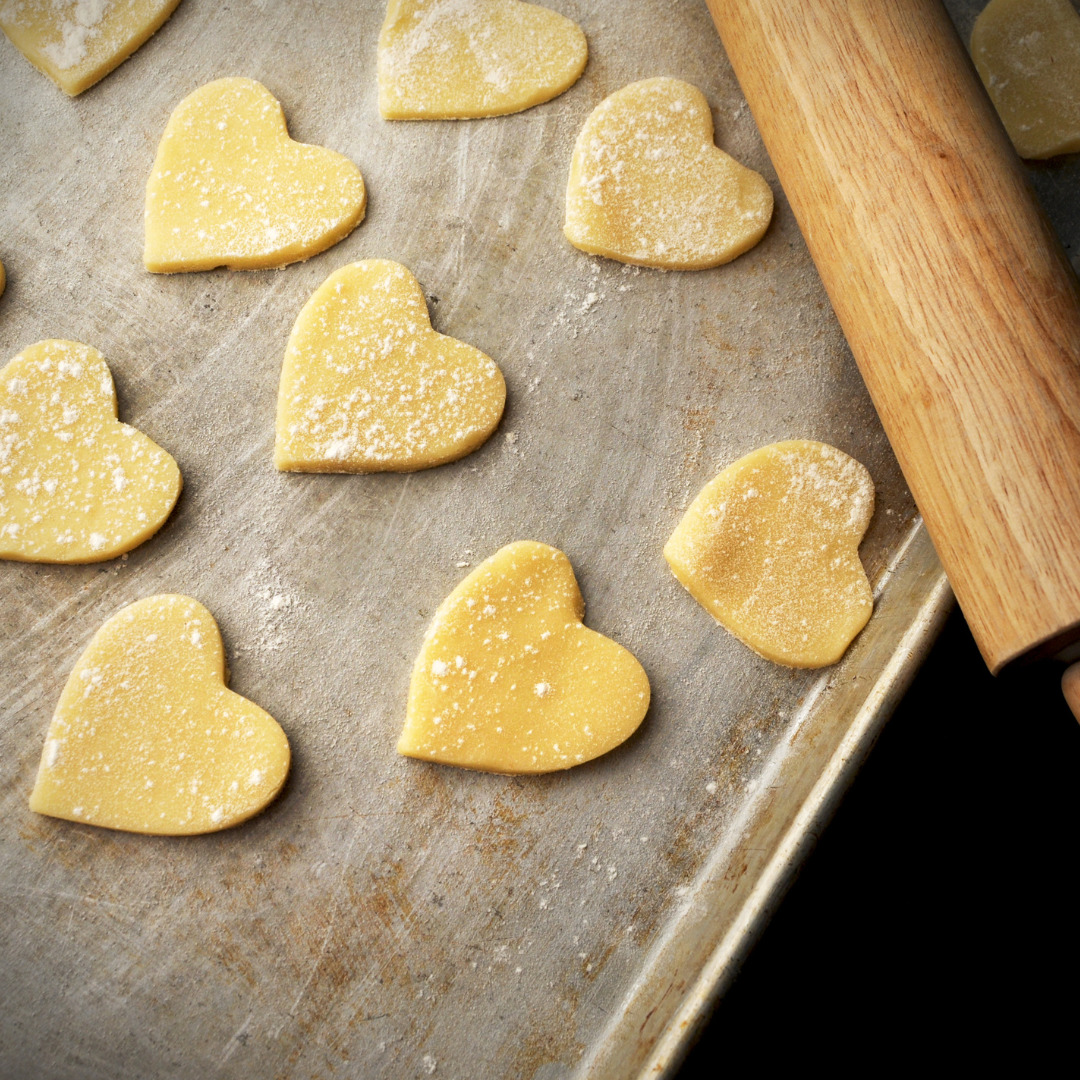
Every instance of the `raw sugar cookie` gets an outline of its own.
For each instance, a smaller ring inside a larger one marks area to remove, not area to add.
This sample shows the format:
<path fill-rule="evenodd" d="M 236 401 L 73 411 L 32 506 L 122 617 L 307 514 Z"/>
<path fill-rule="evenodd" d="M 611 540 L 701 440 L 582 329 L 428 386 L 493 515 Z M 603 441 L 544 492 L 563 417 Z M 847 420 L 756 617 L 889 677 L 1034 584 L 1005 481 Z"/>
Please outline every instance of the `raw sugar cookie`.
<path fill-rule="evenodd" d="M 653 78 L 626 86 L 601 102 L 587 119 L 574 148 L 566 197 L 565 237 L 578 249 L 627 263 L 670 269 L 702 269 L 728 262 L 757 244 L 767 229 L 773 210 L 773 193 L 764 179 L 713 145 L 713 121 L 706 98 L 694 86 L 672 78 Z"/>
<path fill-rule="evenodd" d="M 279 793 L 289 769 L 290 746 L 279 724 L 258 706 L 226 688 L 224 651 L 217 623 L 205 607 L 189 597 L 168 594 L 149 597 L 123 608 L 99 629 L 69 676 L 50 725 L 29 807 L 40 814 L 121 830 L 162 835 L 186 835 L 217 831 L 240 823 L 263 809 Z"/>
<path fill-rule="evenodd" d="M 432 330 L 424 295 L 412 272 L 396 262 L 375 259 L 348 265 L 333 273 L 308 300 L 297 319 L 286 350 L 279 391 L 274 464 L 282 471 L 330 472 L 414 471 L 454 460 L 478 448 L 496 428 L 505 404 L 505 384 L 498 366 L 477 348 Z"/>
<path fill-rule="evenodd" d="M 146 191 L 144 264 L 149 271 L 163 273 L 206 270 L 223 265 L 235 269 L 271 268 L 310 258 L 346 237 L 363 218 L 366 204 L 365 186 L 358 168 L 340 153 L 290 140 L 280 104 L 261 83 L 245 78 L 225 78 L 204 85 L 184 99 L 172 113 L 161 140 Z"/>
<path fill-rule="evenodd" d="M 488 117 L 517 112 L 552 99 L 574 85 L 584 70 L 588 53 L 585 35 L 574 22 L 546 8 L 519 0 L 390 0 L 379 40 L 378 55 L 379 107 L 385 119 L 458 119 Z"/>
<path fill-rule="evenodd" d="M 583 625 L 584 603 L 568 558 L 561 552 L 540 542 L 522 541 L 505 546 L 470 573 L 438 608 L 413 669 L 404 729 L 396 749 L 403 755 L 481 770 L 504 773 L 531 774 L 565 769 L 602 755 L 627 739 L 642 722 L 650 701 L 650 686 L 643 668 L 628 650 Z"/>
<path fill-rule="evenodd" d="M 699 493 L 667 543 L 663 553 L 677 578 L 714 618 L 762 657 L 792 667 L 819 667 L 835 663 L 869 619 L 872 609 L 871 591 L 857 551 L 874 511 L 874 485 L 864 466 L 832 446 L 797 439 L 771 445 L 750 453 L 726 468 Z"/>
<path fill-rule="evenodd" d="M 1027 159 L 1040 159 L 1080 150 L 1080 15 L 1068 0 L 991 0 L 975 22 L 970 43 L 973 61 L 1018 154 Z"/>
<path fill-rule="evenodd" d="M 179 469 L 173 458 L 141 432 L 117 420 L 117 403 L 112 377 L 104 358 L 97 350 L 77 342 L 49 339 L 26 348 L 0 370 L 0 558 L 39 562 L 88 563 L 114 558 L 152 537 L 169 515 L 183 486 Z"/>
<path fill-rule="evenodd" d="M 0 27 L 32 64 L 47 75 L 69 95 L 75 96 L 92 86 L 129 57 L 159 29 L 179 4 L 180 0 L 0 0 Z"/>

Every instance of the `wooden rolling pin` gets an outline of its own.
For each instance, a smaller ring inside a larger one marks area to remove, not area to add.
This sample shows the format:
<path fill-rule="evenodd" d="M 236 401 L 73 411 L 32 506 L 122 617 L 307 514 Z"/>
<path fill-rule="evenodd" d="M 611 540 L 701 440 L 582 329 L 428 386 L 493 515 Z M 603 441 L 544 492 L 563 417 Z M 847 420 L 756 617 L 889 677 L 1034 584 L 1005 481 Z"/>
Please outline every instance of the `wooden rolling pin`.
<path fill-rule="evenodd" d="M 1035 201 L 1022 169 L 940 0 L 707 0 L 719 33 L 897 458 L 983 657 L 993 672 L 1022 657 L 1054 653 L 1080 636 L 1080 284 Z"/>

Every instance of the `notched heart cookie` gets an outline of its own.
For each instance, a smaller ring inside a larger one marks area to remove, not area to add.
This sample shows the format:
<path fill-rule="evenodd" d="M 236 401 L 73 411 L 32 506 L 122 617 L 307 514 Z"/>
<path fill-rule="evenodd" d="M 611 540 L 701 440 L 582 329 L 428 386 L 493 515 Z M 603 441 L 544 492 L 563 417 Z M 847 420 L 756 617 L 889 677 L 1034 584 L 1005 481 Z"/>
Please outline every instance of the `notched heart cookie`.
<path fill-rule="evenodd" d="M 179 4 L 180 0 L 0 0 L 0 26 L 12 42 L 32 64 L 48 76 L 69 95 L 75 96 L 92 86 L 130 56 L 160 28 Z"/>
<path fill-rule="evenodd" d="M 561 552 L 540 542 L 522 541 L 505 546 L 470 573 L 438 608 L 413 669 L 404 728 L 397 749 L 402 755 L 492 772 L 534 774 L 566 769 L 606 753 L 627 739 L 642 722 L 650 701 L 650 686 L 643 668 L 628 650 L 583 625 L 584 603 L 568 558 Z"/>
<path fill-rule="evenodd" d="M 307 259 L 333 245 L 349 234 L 362 220 L 366 204 L 365 186 L 358 167 L 335 151 L 291 140 L 280 104 L 262 84 L 247 78 L 224 78 L 205 85 L 186 97 L 172 113 L 161 140 L 146 191 L 144 264 L 149 271 L 161 273 L 208 270 L 222 265 L 234 269 L 272 268 Z"/>
<path fill-rule="evenodd" d="M 118 421 L 115 388 L 106 360 L 97 350 L 74 341 L 46 340 L 25 349 L 0 370 L 0 558 L 34 562 L 87 563 L 111 559 L 139 545 L 160 529 L 176 502 L 183 482 L 174 458 L 138 430 Z"/>
<path fill-rule="evenodd" d="M 665 546 L 664 555 L 679 581 L 722 625 L 762 657 L 787 666 L 805 668 L 835 664 L 870 617 L 874 602 L 857 549 L 873 515 L 875 486 L 862 464 L 828 444 L 792 439 L 751 452 L 725 469 L 699 493 Z"/>
<path fill-rule="evenodd" d="M 973 61 L 1018 154 L 1027 159 L 1043 159 L 1080 150 L 1080 15 L 1069 0 L 991 0 L 976 20 L 972 31 L 971 50 Z"/>
<path fill-rule="evenodd" d="M 574 85 L 584 69 L 588 53 L 585 35 L 575 23 L 552 10 L 520 0 L 390 0 L 380 36 L 377 59 L 380 112 L 385 119 L 463 119 L 496 116 L 517 112 L 552 99 Z"/>
<path fill-rule="evenodd" d="M 670 269 L 702 269 L 728 262 L 753 247 L 764 235 L 773 211 L 773 193 L 763 178 L 713 145 L 713 121 L 706 98 L 694 86 L 672 78 L 654 78 L 628 85 L 605 99 L 590 115 L 575 142 L 566 197 L 565 237 L 578 249 L 627 263 Z"/>
<path fill-rule="evenodd" d="M 407 267 L 389 260 L 366 260 L 338 269 L 315 292 L 299 314 L 285 353 L 278 399 L 275 464 L 282 471 L 329 472 L 413 471 L 453 461 L 478 448 L 496 428 L 505 405 L 505 383 L 497 365 L 477 348 L 432 330 L 423 291 Z"/>
<path fill-rule="evenodd" d="M 224 651 L 216 621 L 206 608 L 189 597 L 168 594 L 149 597 L 123 608 L 99 629 L 67 680 L 48 732 L 29 808 L 41 814 L 126 831 L 163 835 L 187 835 L 217 831 L 236 825 L 262 810 L 280 791 L 290 766 L 289 740 L 277 722 L 255 704 L 226 688 Z"/>

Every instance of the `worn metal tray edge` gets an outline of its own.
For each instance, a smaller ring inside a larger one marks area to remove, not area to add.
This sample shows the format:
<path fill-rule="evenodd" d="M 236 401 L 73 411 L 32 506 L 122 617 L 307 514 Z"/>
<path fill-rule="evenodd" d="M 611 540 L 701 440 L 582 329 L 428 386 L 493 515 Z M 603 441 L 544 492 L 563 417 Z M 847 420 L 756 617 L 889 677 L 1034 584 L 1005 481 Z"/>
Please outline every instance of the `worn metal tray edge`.
<path fill-rule="evenodd" d="M 808 693 L 785 752 L 768 765 L 756 792 L 730 830 L 730 842 L 717 848 L 685 893 L 683 902 L 654 946 L 640 976 L 574 1074 L 584 1080 L 624 1080 L 629 1076 L 671 1078 L 786 892 L 939 633 L 955 599 L 925 528 L 919 519 L 874 589 L 878 614 L 840 665 L 826 672 Z"/>

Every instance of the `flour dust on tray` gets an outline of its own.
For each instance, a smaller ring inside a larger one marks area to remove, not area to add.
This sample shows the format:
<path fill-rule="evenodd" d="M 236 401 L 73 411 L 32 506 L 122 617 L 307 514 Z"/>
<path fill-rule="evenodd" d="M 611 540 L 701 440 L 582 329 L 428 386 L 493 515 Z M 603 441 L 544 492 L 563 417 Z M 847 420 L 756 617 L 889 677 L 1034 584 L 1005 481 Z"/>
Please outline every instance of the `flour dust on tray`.
<path fill-rule="evenodd" d="M 291 760 L 288 740 L 278 723 L 255 704 L 226 688 L 224 648 L 216 622 L 207 609 L 189 597 L 167 594 L 148 597 L 120 610 L 99 629 L 71 672 L 50 725 L 29 807 L 37 813 L 113 829 L 161 835 L 189 835 L 217 831 L 238 824 L 262 810 L 282 789 Z"/>
<path fill-rule="evenodd" d="M 264 86 L 248 78 L 223 78 L 203 86 L 186 97 L 172 113 L 160 143 L 146 190 L 144 265 L 154 273 L 206 270 L 221 266 L 237 269 L 272 268 L 307 259 L 343 239 L 362 221 L 366 205 L 366 188 L 357 165 L 335 151 L 290 140 L 280 104 Z"/>
<path fill-rule="evenodd" d="M 379 110 L 385 119 L 462 119 L 488 117 L 517 112 L 547 101 L 564 92 L 578 80 L 586 64 L 588 52 L 585 36 L 576 23 L 549 9 L 519 0 L 390 0 L 378 47 Z"/>
<path fill-rule="evenodd" d="M 0 27 L 32 64 L 47 75 L 70 96 L 78 95 L 96 83 L 131 55 L 159 29 L 178 5 L 181 0 L 0 0 Z"/>
<path fill-rule="evenodd" d="M 93 348 L 73 341 L 45 340 L 23 350 L 0 371 L 0 558 L 32 562 L 86 563 L 115 558 L 151 537 L 169 516 L 182 488 L 181 474 L 173 458 L 141 432 L 117 420 L 117 402 L 112 377 L 103 355 Z"/>
<path fill-rule="evenodd" d="M 742 165 L 713 144 L 713 121 L 706 98 L 693 85 L 671 78 L 654 78 L 630 84 L 605 99 L 592 111 L 576 140 L 566 194 L 565 236 L 576 248 L 631 264 L 679 270 L 702 269 L 726 263 L 753 247 L 763 237 L 773 214 L 773 193 L 760 174 Z"/>
<path fill-rule="evenodd" d="M 282 471 L 323 472 L 413 471 L 453 461 L 477 449 L 497 427 L 505 405 L 505 382 L 497 365 L 477 348 L 432 330 L 423 291 L 407 267 L 387 260 L 367 260 L 340 268 L 321 285 L 300 311 L 285 352 L 278 401 L 275 464 Z"/>
<path fill-rule="evenodd" d="M 644 670 L 629 650 L 583 625 L 584 602 L 568 558 L 561 551 L 539 542 L 521 541 L 506 546 L 475 568 L 438 608 L 413 669 L 405 725 L 397 747 L 399 753 L 424 760 L 500 773 L 533 774 L 566 769 L 600 756 L 625 741 L 642 722 L 650 702 L 650 686 Z"/>
<path fill-rule="evenodd" d="M 875 488 L 867 470 L 851 457 L 826 444 L 800 439 L 768 445 L 730 464 L 699 493 L 667 543 L 663 553 L 676 577 L 717 621 L 762 657 L 791 667 L 810 668 L 835 664 L 869 619 L 874 602 L 857 550 L 872 517 Z"/>

